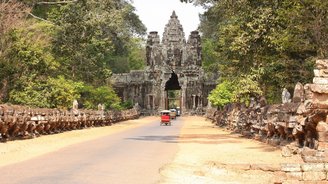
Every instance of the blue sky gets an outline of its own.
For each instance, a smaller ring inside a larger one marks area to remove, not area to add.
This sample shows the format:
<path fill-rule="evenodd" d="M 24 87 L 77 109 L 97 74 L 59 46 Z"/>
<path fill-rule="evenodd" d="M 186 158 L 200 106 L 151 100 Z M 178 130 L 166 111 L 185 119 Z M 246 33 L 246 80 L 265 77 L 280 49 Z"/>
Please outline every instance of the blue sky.
<path fill-rule="evenodd" d="M 204 11 L 202 7 L 196 7 L 191 4 L 181 3 L 180 0 L 133 0 L 133 4 L 136 8 L 136 12 L 139 16 L 139 17 L 146 26 L 147 28 L 147 32 L 154 31 L 158 31 L 161 38 L 164 30 L 165 25 L 167 24 L 171 14 L 175 10 L 179 20 L 183 27 L 185 34 L 186 38 L 188 37 L 191 31 L 196 30 L 199 24 L 199 13 L 202 13 Z"/>

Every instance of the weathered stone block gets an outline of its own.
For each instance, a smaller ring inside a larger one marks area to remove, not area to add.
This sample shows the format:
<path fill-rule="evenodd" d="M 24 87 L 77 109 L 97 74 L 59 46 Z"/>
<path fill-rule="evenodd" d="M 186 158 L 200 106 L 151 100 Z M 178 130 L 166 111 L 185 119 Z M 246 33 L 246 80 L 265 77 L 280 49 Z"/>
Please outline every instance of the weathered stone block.
<path fill-rule="evenodd" d="M 287 180 L 296 180 L 294 179 L 298 180 L 302 180 L 303 178 L 303 172 L 286 172 L 287 178 Z"/>
<path fill-rule="evenodd" d="M 313 184 L 328 184 L 328 181 L 317 181 L 314 183 Z M 312 184 L 312 183 L 309 182 L 305 182 L 305 184 Z"/>
<path fill-rule="evenodd" d="M 328 124 L 325 122 L 322 121 L 318 123 L 316 127 L 316 130 L 319 132 L 327 132 L 328 130 Z"/>
<path fill-rule="evenodd" d="M 328 149 L 323 149 L 323 155 L 325 164 L 326 163 L 328 163 Z"/>
<path fill-rule="evenodd" d="M 326 59 L 318 59 L 317 61 L 316 59 L 315 68 L 315 69 L 322 70 L 327 69 L 328 67 L 328 60 Z"/>
<path fill-rule="evenodd" d="M 324 70 L 315 69 L 313 70 L 314 74 L 315 77 L 319 77 L 328 78 L 328 72 L 327 74 L 328 70 L 326 70 L 328 69 Z"/>
<path fill-rule="evenodd" d="M 294 128 L 296 125 L 296 123 L 294 122 L 289 122 L 291 123 L 287 123 L 287 127 L 290 128 Z"/>
<path fill-rule="evenodd" d="M 283 163 L 285 164 L 281 164 L 281 170 L 287 172 L 297 172 L 301 171 L 301 165 L 297 163 Z"/>
<path fill-rule="evenodd" d="M 324 150 L 328 149 L 328 142 L 319 142 L 318 145 L 318 150 Z M 326 134 L 326 136 L 327 136 L 327 135 Z"/>
<path fill-rule="evenodd" d="M 328 173 L 328 163 L 324 163 L 326 173 L 327 171 Z"/>
<path fill-rule="evenodd" d="M 282 183 L 287 180 L 287 177 L 286 172 L 280 171 L 275 171 L 274 174 L 274 176 L 272 180 L 273 183 Z"/>
<path fill-rule="evenodd" d="M 271 146 L 276 146 L 280 145 L 280 140 L 276 138 L 272 139 L 270 139 L 268 140 L 268 144 L 273 145 Z"/>
<path fill-rule="evenodd" d="M 325 144 L 328 139 L 328 132 L 323 132 L 319 131 L 317 132 L 318 136 L 318 141 L 320 142 L 324 142 Z"/>
<path fill-rule="evenodd" d="M 292 150 L 288 148 L 290 147 L 285 146 L 282 148 L 281 155 L 284 157 L 291 157 L 292 155 Z"/>
<path fill-rule="evenodd" d="M 314 72 L 314 76 L 317 77 L 321 77 L 320 73 L 321 73 L 319 69 L 314 69 L 313 72 Z"/>
<path fill-rule="evenodd" d="M 307 84 L 305 85 L 304 86 L 305 96 L 305 100 L 311 100 L 313 98 L 313 94 L 314 94 L 311 90 L 310 85 L 312 84 Z"/>
<path fill-rule="evenodd" d="M 305 147 L 302 149 L 301 156 L 315 156 L 317 151 L 313 149 L 307 148 L 309 147 Z"/>
<path fill-rule="evenodd" d="M 301 165 L 301 166 L 302 171 L 307 171 L 305 172 L 312 171 L 321 172 L 325 171 L 325 164 L 323 163 L 305 163 Z"/>
<path fill-rule="evenodd" d="M 310 156 L 302 156 L 303 161 L 307 163 L 320 163 L 324 162 L 325 158 L 324 157 Z"/>
<path fill-rule="evenodd" d="M 306 181 L 318 181 L 325 180 L 326 178 L 326 174 L 327 176 L 326 172 L 303 172 L 303 180 Z"/>
<path fill-rule="evenodd" d="M 328 78 L 318 77 L 314 77 L 313 80 L 314 85 L 315 84 L 324 85 L 328 85 Z"/>
<path fill-rule="evenodd" d="M 289 113 L 295 113 L 300 105 L 302 103 L 287 103 L 279 105 L 278 113 L 281 112 L 279 113 L 284 113 L 286 116 L 288 112 Z M 289 116 L 291 115 L 288 115 L 286 120 L 288 121 L 289 120 Z"/>
<path fill-rule="evenodd" d="M 316 155 L 314 156 L 319 157 L 324 157 L 325 156 L 325 152 L 321 150 L 317 150 Z"/>
<path fill-rule="evenodd" d="M 281 166 L 278 164 L 269 164 L 271 165 L 267 164 L 252 164 L 251 167 L 252 170 L 256 170 L 269 171 L 279 171 L 281 170 Z"/>
<path fill-rule="evenodd" d="M 306 108 L 306 107 L 304 103 L 302 103 L 298 108 L 296 113 L 299 115 L 305 115 L 311 112 Z"/>
<path fill-rule="evenodd" d="M 250 164 L 231 164 L 230 167 L 232 167 L 234 169 L 246 170 L 250 170 L 251 166 Z"/>
<path fill-rule="evenodd" d="M 328 109 L 328 103 L 327 98 L 328 100 L 328 94 L 327 97 L 319 97 L 318 95 L 314 95 L 316 96 L 312 99 L 314 100 L 309 100 L 305 101 L 304 105 L 305 107 L 305 111 L 306 109 L 305 113 L 311 112 L 306 110 L 312 109 L 310 110 L 317 109 Z"/>
<path fill-rule="evenodd" d="M 294 179 L 290 180 L 287 180 L 282 182 L 282 184 L 304 184 L 304 181 L 301 181 Z"/>

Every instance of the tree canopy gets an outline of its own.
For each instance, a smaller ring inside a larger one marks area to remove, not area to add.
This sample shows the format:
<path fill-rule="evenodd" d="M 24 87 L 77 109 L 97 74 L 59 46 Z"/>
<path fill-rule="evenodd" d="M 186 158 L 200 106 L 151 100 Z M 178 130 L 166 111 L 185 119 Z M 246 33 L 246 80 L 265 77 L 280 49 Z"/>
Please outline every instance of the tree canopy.
<path fill-rule="evenodd" d="M 318 58 L 326 58 L 328 55 L 328 49 L 327 45 L 328 41 L 328 2 L 324 0 L 236 0 L 232 1 L 228 0 L 180 0 L 183 2 L 190 2 L 204 6 L 207 10 L 200 16 L 201 23 L 199 28 L 203 35 L 204 45 L 203 49 L 205 69 L 208 71 L 219 71 L 221 76 L 220 81 L 227 81 L 232 82 L 236 86 L 244 85 L 249 86 L 250 94 L 257 95 L 265 95 L 269 102 L 277 102 L 280 100 L 281 92 L 285 86 L 291 92 L 297 82 L 305 83 L 309 83 L 313 77 L 313 70 L 314 60 Z M 246 89 L 236 87 L 236 95 L 242 96 Z M 251 79 L 255 75 L 256 80 Z"/>
<path fill-rule="evenodd" d="M 121 70 L 114 63 L 119 59 L 126 62 L 129 67 L 124 67 L 124 73 L 132 69 L 141 69 L 144 65 L 144 61 L 140 54 L 144 52 L 141 46 L 143 42 L 142 36 L 146 33 L 146 29 L 128 0 L 57 0 L 53 1 L 29 0 L 5 0 L 0 2 L 0 102 L 8 102 L 16 104 L 23 104 L 40 107 L 50 107 L 69 108 L 74 99 L 78 99 L 87 108 L 96 108 L 99 102 L 105 104 L 107 108 L 120 108 L 120 101 L 111 86 L 109 79 L 112 73 Z"/>

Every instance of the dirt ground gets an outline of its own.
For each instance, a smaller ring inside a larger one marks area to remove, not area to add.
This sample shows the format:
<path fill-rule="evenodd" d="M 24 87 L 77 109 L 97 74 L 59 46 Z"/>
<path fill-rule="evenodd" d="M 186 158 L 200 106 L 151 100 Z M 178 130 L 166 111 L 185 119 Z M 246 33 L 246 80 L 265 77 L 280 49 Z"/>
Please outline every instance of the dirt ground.
<path fill-rule="evenodd" d="M 5 143 L 0 143 L 0 167 L 6 165 L 15 163 L 30 159 L 44 154 L 58 150 L 67 146 L 95 139 L 104 136 L 120 132 L 128 129 L 135 128 L 144 124 L 158 119 L 158 117 L 145 117 L 135 120 L 131 120 L 118 123 L 111 126 L 103 127 L 98 127 L 79 130 L 71 131 L 66 132 L 58 134 L 54 134 L 46 136 L 41 136 L 35 139 L 21 140 L 12 141 Z"/>
<path fill-rule="evenodd" d="M 162 180 L 161 183 L 169 184 L 196 183 L 204 184 L 219 183 L 257 183 L 261 184 L 266 183 L 273 183 L 279 179 L 273 172 L 258 170 L 244 170 L 247 166 L 254 165 L 272 167 L 279 166 L 280 163 L 301 163 L 302 159 L 298 156 L 289 157 L 289 158 L 282 157 L 280 149 L 271 146 L 261 142 L 244 138 L 239 135 L 214 126 L 210 121 L 205 121 L 205 118 L 199 117 L 181 117 L 185 122 L 180 134 L 179 150 L 172 163 L 165 166 L 161 169 Z"/>

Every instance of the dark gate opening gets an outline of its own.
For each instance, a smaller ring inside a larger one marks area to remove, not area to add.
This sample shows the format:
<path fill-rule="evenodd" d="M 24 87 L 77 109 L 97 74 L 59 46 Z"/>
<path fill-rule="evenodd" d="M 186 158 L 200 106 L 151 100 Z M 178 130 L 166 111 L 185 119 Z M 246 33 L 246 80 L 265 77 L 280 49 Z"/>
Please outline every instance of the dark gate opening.
<path fill-rule="evenodd" d="M 166 98 L 165 103 L 165 107 L 166 109 L 170 109 L 175 108 L 173 109 L 179 108 L 181 113 L 181 86 L 179 85 L 178 76 L 173 72 L 172 71 L 170 79 L 165 83 Z"/>
<path fill-rule="evenodd" d="M 181 90 L 181 88 L 179 84 L 178 77 L 173 71 L 171 74 L 171 75 L 170 79 L 166 82 L 165 87 L 165 91 L 172 90 Z"/>

